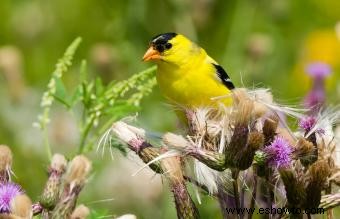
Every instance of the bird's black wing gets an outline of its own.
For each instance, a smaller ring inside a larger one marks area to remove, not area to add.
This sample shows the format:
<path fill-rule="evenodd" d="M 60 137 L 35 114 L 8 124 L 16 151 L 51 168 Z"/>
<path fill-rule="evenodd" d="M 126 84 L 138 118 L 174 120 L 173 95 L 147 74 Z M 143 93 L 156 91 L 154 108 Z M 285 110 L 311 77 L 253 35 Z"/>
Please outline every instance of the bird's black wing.
<path fill-rule="evenodd" d="M 217 75 L 222 82 L 227 88 L 231 90 L 235 88 L 235 87 L 227 73 L 220 65 L 214 64 L 212 65 L 215 67 L 217 74 Z"/>

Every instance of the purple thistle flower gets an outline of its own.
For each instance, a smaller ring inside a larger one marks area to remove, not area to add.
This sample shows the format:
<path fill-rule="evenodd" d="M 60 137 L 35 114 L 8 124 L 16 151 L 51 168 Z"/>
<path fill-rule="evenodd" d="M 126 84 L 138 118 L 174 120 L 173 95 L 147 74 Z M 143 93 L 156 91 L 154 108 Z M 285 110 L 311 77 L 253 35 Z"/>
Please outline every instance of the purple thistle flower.
<path fill-rule="evenodd" d="M 306 131 L 304 132 L 309 132 L 315 125 L 317 121 L 315 117 L 313 116 L 310 116 L 302 118 L 299 122 L 299 127 L 304 130 Z"/>
<path fill-rule="evenodd" d="M 271 144 L 263 149 L 263 152 L 266 154 L 267 164 L 275 168 L 284 168 L 288 167 L 291 163 L 292 159 L 291 160 L 292 148 L 288 141 L 283 138 L 284 137 L 277 136 Z"/>
<path fill-rule="evenodd" d="M 10 213 L 10 202 L 18 195 L 23 194 L 23 192 L 20 186 L 14 183 L 8 183 L 4 184 L 0 184 L 0 213 Z"/>
<path fill-rule="evenodd" d="M 314 63 L 312 63 L 307 66 L 306 70 L 309 75 L 313 77 L 313 86 L 311 90 L 307 95 L 304 100 L 304 104 L 307 108 L 311 109 L 311 113 L 314 114 L 318 112 L 324 103 L 326 98 L 324 84 L 325 77 L 327 77 L 332 71 L 329 65 L 324 63 L 318 62 Z"/>
<path fill-rule="evenodd" d="M 320 62 L 314 62 L 316 63 L 312 63 L 307 66 L 306 71 L 309 75 L 315 78 L 320 78 L 318 79 L 324 78 L 329 75 L 332 71 L 331 67 L 328 64 Z"/>
<path fill-rule="evenodd" d="M 307 133 L 311 131 L 314 127 L 317 124 L 318 120 L 315 116 L 309 116 L 302 118 L 299 122 L 299 127 L 305 131 L 305 133 Z M 321 128 L 317 128 L 314 133 L 323 134 L 325 133 L 325 130 Z"/>
<path fill-rule="evenodd" d="M 325 97 L 325 92 L 323 88 L 321 89 L 318 88 L 316 89 L 313 88 L 304 99 L 304 103 L 305 107 L 306 107 L 312 110 L 314 109 L 314 112 L 317 112 L 321 107 L 324 103 L 326 98 Z"/>

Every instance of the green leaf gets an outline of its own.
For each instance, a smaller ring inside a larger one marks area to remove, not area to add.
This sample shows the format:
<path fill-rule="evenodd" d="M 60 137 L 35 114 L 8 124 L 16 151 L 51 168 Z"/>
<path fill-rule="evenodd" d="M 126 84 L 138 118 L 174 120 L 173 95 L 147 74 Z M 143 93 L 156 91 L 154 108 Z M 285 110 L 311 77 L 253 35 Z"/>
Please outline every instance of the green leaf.
<path fill-rule="evenodd" d="M 70 108 L 71 105 L 69 100 L 68 97 L 66 89 L 62 80 L 58 77 L 54 77 L 55 84 L 55 88 L 56 90 L 54 94 L 53 95 L 56 100 L 64 105 L 65 107 Z"/>
<path fill-rule="evenodd" d="M 99 96 L 104 92 L 105 88 L 101 79 L 102 78 L 97 77 L 96 80 L 96 95 Z"/>
<path fill-rule="evenodd" d="M 92 93 L 91 93 L 94 86 L 94 84 L 92 80 L 91 83 L 83 82 L 82 85 L 82 97 L 83 103 L 86 109 L 89 109 L 91 104 L 91 97 Z"/>
<path fill-rule="evenodd" d="M 140 108 L 122 101 L 117 101 L 114 106 L 105 108 L 104 113 L 104 115 L 111 117 L 113 117 L 117 119 L 122 118 L 122 117 L 132 113 L 135 112 L 140 109 Z"/>
<path fill-rule="evenodd" d="M 70 104 L 72 108 L 74 106 L 81 100 L 82 96 L 82 87 L 83 86 L 79 85 L 74 92 L 71 98 L 70 99 Z"/>
<path fill-rule="evenodd" d="M 81 62 L 80 71 L 80 82 L 82 82 L 87 81 L 88 77 L 87 66 L 87 62 L 86 60 L 82 60 Z"/>

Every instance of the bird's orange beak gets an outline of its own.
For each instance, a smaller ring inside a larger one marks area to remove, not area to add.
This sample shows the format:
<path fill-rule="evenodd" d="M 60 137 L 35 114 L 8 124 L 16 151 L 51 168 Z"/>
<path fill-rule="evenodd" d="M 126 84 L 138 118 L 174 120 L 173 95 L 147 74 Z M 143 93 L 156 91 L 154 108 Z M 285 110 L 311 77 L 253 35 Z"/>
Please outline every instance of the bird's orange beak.
<path fill-rule="evenodd" d="M 143 57 L 143 61 L 158 60 L 162 57 L 161 56 L 160 53 L 151 46 L 146 52 Z"/>

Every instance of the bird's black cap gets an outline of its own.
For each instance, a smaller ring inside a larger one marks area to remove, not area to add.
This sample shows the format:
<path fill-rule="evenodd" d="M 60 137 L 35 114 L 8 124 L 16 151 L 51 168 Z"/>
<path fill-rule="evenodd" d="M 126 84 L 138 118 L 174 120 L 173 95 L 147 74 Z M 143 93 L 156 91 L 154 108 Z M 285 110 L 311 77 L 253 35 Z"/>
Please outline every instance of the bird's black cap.
<path fill-rule="evenodd" d="M 176 36 L 177 36 L 177 33 L 171 32 L 167 33 L 160 34 L 152 38 L 151 42 L 155 43 L 158 42 L 166 42 L 170 40 Z"/>
<path fill-rule="evenodd" d="M 162 52 L 167 49 L 170 49 L 172 46 L 172 44 L 168 42 L 170 40 L 176 36 L 177 36 L 177 33 L 169 32 L 170 33 L 166 33 L 160 34 L 152 38 L 151 43 L 152 46 L 154 46 L 154 48 L 160 52 Z"/>

